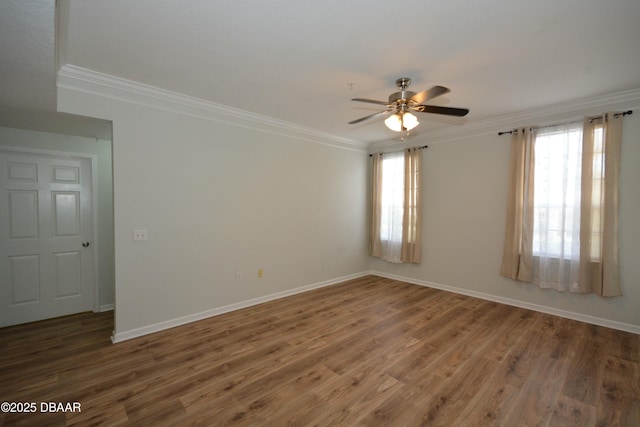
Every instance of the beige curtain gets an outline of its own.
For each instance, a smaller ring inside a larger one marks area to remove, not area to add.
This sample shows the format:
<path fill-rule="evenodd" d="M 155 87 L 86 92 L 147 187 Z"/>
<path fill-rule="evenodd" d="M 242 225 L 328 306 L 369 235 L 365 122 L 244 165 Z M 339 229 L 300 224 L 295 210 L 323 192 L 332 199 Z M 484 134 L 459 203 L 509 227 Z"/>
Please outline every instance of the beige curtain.
<path fill-rule="evenodd" d="M 381 241 L 380 234 L 381 220 L 382 198 L 382 153 L 377 153 L 372 155 L 373 160 L 372 171 L 372 205 L 370 223 L 369 254 L 374 257 L 381 257 Z"/>
<path fill-rule="evenodd" d="M 412 148 L 405 151 L 405 173 L 403 223 L 403 232 L 401 254 L 402 262 L 409 263 L 421 263 L 421 197 L 420 193 L 421 167 L 421 150 L 417 148 Z"/>
<path fill-rule="evenodd" d="M 583 145 L 581 210 L 580 245 L 580 280 L 582 291 L 608 297 L 621 295 L 619 271 L 619 183 L 622 127 L 622 115 L 616 118 L 614 114 L 608 112 L 599 119 L 586 119 L 584 123 Z"/>
<path fill-rule="evenodd" d="M 619 222 L 618 191 L 621 149 L 622 117 L 609 113 L 596 120 L 585 119 L 583 133 L 580 220 L 580 266 L 579 285 L 573 292 L 592 293 L 607 297 L 622 295 L 619 280 Z M 512 133 L 507 210 L 505 237 L 500 275 L 525 282 L 534 282 L 536 263 L 532 252 L 535 161 L 535 149 L 536 130 L 518 129 Z"/>
<path fill-rule="evenodd" d="M 507 199 L 507 209 L 503 255 L 500 274 L 511 279 L 529 282 L 533 281 L 533 259 L 532 252 L 533 230 L 533 199 L 534 189 L 533 172 L 535 161 L 534 153 L 535 129 L 520 128 L 512 131 L 510 164 L 509 173 L 509 185 Z"/>
<path fill-rule="evenodd" d="M 400 244 L 400 253 L 389 257 L 390 248 L 397 247 L 397 242 L 383 241 L 381 235 L 381 225 L 383 204 L 382 199 L 383 177 L 383 154 L 377 153 L 373 155 L 372 176 L 372 206 L 370 224 L 369 255 L 394 262 L 415 263 L 421 263 L 421 197 L 420 192 L 421 170 L 421 153 L 419 148 L 406 150 L 404 154 L 404 181 L 402 190 L 404 194 L 402 210 L 402 240 Z"/>

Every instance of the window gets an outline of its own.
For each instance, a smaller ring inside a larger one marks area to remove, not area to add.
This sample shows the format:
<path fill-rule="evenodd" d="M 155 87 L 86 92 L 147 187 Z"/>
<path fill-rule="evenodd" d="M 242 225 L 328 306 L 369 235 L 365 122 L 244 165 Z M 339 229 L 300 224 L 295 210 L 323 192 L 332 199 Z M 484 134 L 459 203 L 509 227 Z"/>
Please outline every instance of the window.
<path fill-rule="evenodd" d="M 384 156 L 382 160 L 382 174 L 381 207 L 380 236 L 381 240 L 398 244 L 402 243 L 402 228 L 404 196 L 404 157 L 402 152 L 398 153 L 391 153 Z"/>
<path fill-rule="evenodd" d="M 591 236 L 590 255 L 592 260 L 597 260 L 601 259 L 601 249 L 599 244 L 602 240 L 602 226 L 600 218 L 600 214 L 604 208 L 604 179 L 605 173 L 604 169 L 605 165 L 604 146 L 603 129 L 602 125 L 595 125 L 593 132 L 593 152 L 592 175 L 591 217 L 594 219 L 591 223 Z"/>
<path fill-rule="evenodd" d="M 534 283 L 544 288 L 583 293 L 595 293 L 602 296 L 616 296 L 621 294 L 619 264 L 619 205 L 618 196 L 623 113 L 607 113 L 601 116 L 585 118 L 584 122 L 541 128 L 523 128 L 512 131 L 509 186 L 503 257 L 500 274 L 513 279 Z"/>
<path fill-rule="evenodd" d="M 533 255 L 552 257 L 559 259 L 578 258 L 580 250 L 580 225 L 583 127 L 581 122 L 560 127 L 544 128 L 538 131 L 535 139 L 534 152 L 535 161 L 534 170 Z M 595 126 L 593 130 L 592 191 L 592 215 L 597 219 L 591 223 L 591 258 L 599 259 L 600 223 L 598 217 L 602 204 L 601 196 L 603 180 L 604 159 L 602 133 L 602 126 Z"/>
<path fill-rule="evenodd" d="M 575 123 L 567 126 L 542 129 L 537 134 L 534 144 L 534 169 L 533 254 L 537 256 L 549 256 L 563 259 L 579 253 L 581 164 L 582 123 Z"/>
<path fill-rule="evenodd" d="M 370 255 L 393 263 L 419 263 L 421 259 L 420 218 L 420 173 L 421 155 L 420 148 L 414 148 L 401 152 L 380 154 L 373 154 L 372 185 L 372 203 L 370 241 L 369 249 Z"/>

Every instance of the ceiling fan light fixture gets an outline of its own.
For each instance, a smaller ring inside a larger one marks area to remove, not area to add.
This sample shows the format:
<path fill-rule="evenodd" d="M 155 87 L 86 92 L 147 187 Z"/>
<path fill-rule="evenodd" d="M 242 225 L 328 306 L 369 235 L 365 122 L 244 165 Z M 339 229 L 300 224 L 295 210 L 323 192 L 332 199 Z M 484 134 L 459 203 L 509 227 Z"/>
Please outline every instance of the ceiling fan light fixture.
<path fill-rule="evenodd" d="M 404 127 L 407 131 L 409 131 L 415 128 L 419 123 L 419 122 L 416 116 L 409 112 L 405 112 L 403 115 L 402 119 Z"/>
<path fill-rule="evenodd" d="M 386 126 L 391 130 L 397 132 L 401 132 L 402 128 L 402 121 L 399 113 L 397 113 L 390 116 L 384 121 Z"/>
<path fill-rule="evenodd" d="M 385 121 L 385 125 L 391 130 L 396 132 L 409 131 L 415 128 L 419 123 L 417 117 L 409 112 L 398 112 L 388 117 Z"/>

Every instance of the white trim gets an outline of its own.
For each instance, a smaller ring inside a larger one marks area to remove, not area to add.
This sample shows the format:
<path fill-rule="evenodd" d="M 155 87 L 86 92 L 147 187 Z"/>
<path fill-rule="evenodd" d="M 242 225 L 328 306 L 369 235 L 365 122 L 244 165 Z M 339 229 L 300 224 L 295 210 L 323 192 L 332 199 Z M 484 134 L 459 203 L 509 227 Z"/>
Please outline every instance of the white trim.
<path fill-rule="evenodd" d="M 304 286 L 212 309 L 122 332 L 113 331 L 111 339 L 113 343 L 117 343 L 186 324 L 286 297 L 316 289 L 333 285 L 369 275 L 373 275 L 464 295 L 561 317 L 632 333 L 640 335 L 640 326 L 610 320 L 535 304 L 438 283 L 426 281 L 404 276 L 389 274 L 374 270 L 370 270 Z M 101 307 L 101 311 L 106 311 L 113 308 L 113 305 L 106 305 Z"/>
<path fill-rule="evenodd" d="M 574 115 L 574 117 L 561 119 L 561 121 L 576 119 L 581 120 L 587 115 L 602 113 L 609 110 L 626 109 L 640 109 L 640 88 L 616 93 L 576 100 L 481 120 L 468 123 L 458 127 L 453 126 L 426 132 L 409 140 L 412 145 L 421 145 L 426 143 L 430 145 L 493 134 L 497 136 L 498 131 L 510 130 L 517 126 L 543 126 L 558 122 L 558 116 L 565 115 Z M 398 147 L 397 141 L 385 141 L 373 142 L 370 146 L 370 151 L 383 151 L 389 147 Z"/>
<path fill-rule="evenodd" d="M 508 305 L 557 316 L 586 323 L 610 328 L 640 335 L 640 326 L 611 320 L 568 311 L 512 299 L 475 291 L 453 286 L 397 275 L 371 270 L 369 274 L 422 286 L 438 289 L 464 295 Z"/>
<path fill-rule="evenodd" d="M 320 144 L 362 152 L 367 151 L 367 144 L 350 139 L 326 133 L 289 122 L 190 96 L 98 72 L 67 64 L 62 67 L 57 74 L 57 89 L 61 88 L 152 108 L 207 120 L 260 131 L 281 136 L 285 136 Z"/>
<path fill-rule="evenodd" d="M 111 304 L 106 304 L 100 305 L 99 310 L 99 312 L 115 311 L 115 307 L 114 303 L 109 303 Z"/>
<path fill-rule="evenodd" d="M 230 312 L 286 297 L 316 289 L 338 284 L 346 281 L 366 276 L 370 274 L 369 272 L 361 272 L 312 284 L 268 295 L 200 312 L 145 326 L 126 331 L 118 332 L 114 331 L 111 339 L 113 343 L 117 343 L 186 324 Z"/>
<path fill-rule="evenodd" d="M 519 126 L 537 125 L 544 126 L 558 121 L 558 115 L 594 109 L 600 110 L 607 107 L 625 103 L 631 103 L 630 107 L 640 105 L 640 88 L 616 93 L 581 99 L 509 114 L 472 123 L 462 128 L 453 127 L 429 133 L 427 138 L 431 140 L 435 139 L 440 140 L 458 139 L 462 135 L 476 135 L 484 133 L 494 133 L 503 126 L 508 127 L 514 123 L 519 123 Z M 582 115 L 576 118 L 582 121 Z"/>

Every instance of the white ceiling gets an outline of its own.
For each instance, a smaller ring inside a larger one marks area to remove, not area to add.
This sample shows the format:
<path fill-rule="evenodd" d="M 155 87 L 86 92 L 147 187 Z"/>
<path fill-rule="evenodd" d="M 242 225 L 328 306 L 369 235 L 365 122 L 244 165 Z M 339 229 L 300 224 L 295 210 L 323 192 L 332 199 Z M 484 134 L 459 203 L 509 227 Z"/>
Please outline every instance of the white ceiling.
<path fill-rule="evenodd" d="M 416 0 L 320 0 L 215 0 L 59 0 L 58 65 L 70 64 L 253 112 L 365 144 L 398 137 L 378 120 L 349 126 L 347 122 L 379 110 L 376 105 L 351 102 L 353 96 L 386 100 L 399 76 L 413 79 L 411 89 L 417 92 L 438 84 L 449 87 L 453 92 L 433 100 L 432 104 L 470 108 L 469 116 L 460 119 L 422 113 L 416 135 L 439 129 L 583 98 L 640 88 L 640 0 L 542 0 L 534 1 L 483 0 L 434 1 Z M 53 0 L 2 0 L 1 80 L 0 104 L 49 102 L 50 91 L 39 87 L 52 81 Z M 24 69 L 15 69 L 7 63 L 21 64 Z"/>
<path fill-rule="evenodd" d="M 16 0 L 0 0 L 0 105 L 39 110 L 54 110 L 56 105 L 55 88 L 55 34 L 54 30 L 55 14 L 55 6 L 53 0 L 36 0 L 32 1 Z"/>
<path fill-rule="evenodd" d="M 55 83 L 56 61 L 56 17 L 55 0 L 0 0 L 0 126 L 60 133 L 105 139 L 111 139 L 111 124 L 103 120 L 82 117 L 56 112 L 56 88 Z"/>

